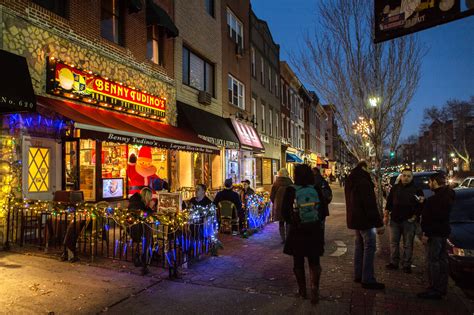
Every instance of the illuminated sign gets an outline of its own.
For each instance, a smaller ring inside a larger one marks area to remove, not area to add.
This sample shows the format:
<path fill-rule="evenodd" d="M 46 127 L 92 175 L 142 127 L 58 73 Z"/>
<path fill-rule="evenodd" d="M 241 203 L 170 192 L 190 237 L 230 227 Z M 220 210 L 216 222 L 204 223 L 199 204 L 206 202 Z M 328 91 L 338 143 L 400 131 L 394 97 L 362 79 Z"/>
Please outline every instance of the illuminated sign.
<path fill-rule="evenodd" d="M 66 64 L 54 58 L 50 58 L 48 68 L 48 81 L 47 92 L 54 95 L 60 95 L 72 99 L 76 99 L 89 104 L 95 104 L 103 107 L 107 107 L 133 114 L 157 119 L 165 116 L 166 104 L 166 98 L 153 95 L 118 82 L 114 82 L 108 79 L 94 74 L 90 71 L 85 71 L 74 66 Z"/>
<path fill-rule="evenodd" d="M 234 119 L 231 119 L 232 123 L 233 126 L 235 130 L 241 145 L 248 146 L 259 149 L 263 149 L 263 146 L 257 133 L 253 127 L 249 125 L 245 124 Z"/>

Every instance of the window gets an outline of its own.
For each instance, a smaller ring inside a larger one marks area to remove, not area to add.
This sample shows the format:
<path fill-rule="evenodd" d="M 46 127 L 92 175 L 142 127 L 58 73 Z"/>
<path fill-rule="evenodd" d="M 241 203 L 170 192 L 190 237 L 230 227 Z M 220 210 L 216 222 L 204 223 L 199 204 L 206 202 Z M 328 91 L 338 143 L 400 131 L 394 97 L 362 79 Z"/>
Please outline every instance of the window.
<path fill-rule="evenodd" d="M 33 2 L 42 7 L 60 16 L 65 17 L 66 17 L 67 13 L 67 7 L 68 1 L 64 0 L 33 0 Z"/>
<path fill-rule="evenodd" d="M 254 47 L 251 47 L 251 66 L 252 76 L 255 77 L 256 77 L 256 64 L 255 55 L 255 51 Z"/>
<path fill-rule="evenodd" d="M 253 121 L 256 122 L 257 122 L 257 109 L 256 107 L 257 103 L 255 98 L 252 98 L 252 111 Z"/>
<path fill-rule="evenodd" d="M 264 86 L 265 84 L 265 80 L 264 65 L 264 61 L 263 57 L 260 58 L 261 68 L 261 82 Z"/>
<path fill-rule="evenodd" d="M 234 105 L 242 109 L 245 109 L 245 88 L 243 84 L 232 76 L 228 74 L 228 84 L 229 102 Z"/>
<path fill-rule="evenodd" d="M 261 120 L 261 127 L 262 127 L 261 129 L 262 133 L 265 133 L 265 105 L 263 104 L 261 104 L 261 111 L 262 115 Z"/>
<path fill-rule="evenodd" d="M 124 44 L 123 43 L 123 37 L 122 39 L 123 28 L 122 3 L 122 1 L 118 0 L 101 0 L 101 36 L 106 39 L 120 45 Z"/>
<path fill-rule="evenodd" d="M 214 0 L 205 0 L 205 8 L 207 13 L 213 17 L 216 15 L 214 15 L 215 7 Z"/>
<path fill-rule="evenodd" d="M 229 30 L 229 34 L 236 44 L 238 44 L 242 49 L 244 48 L 243 43 L 243 25 L 240 21 L 233 13 L 230 9 L 227 9 L 227 22 Z"/>
<path fill-rule="evenodd" d="M 214 95 L 214 67 L 215 66 L 204 60 L 192 52 L 187 48 L 183 46 L 183 73 L 182 82 L 187 85 L 202 91 L 206 91 L 212 95 Z"/>
<path fill-rule="evenodd" d="M 275 115 L 275 137 L 277 137 L 278 139 L 279 135 L 279 121 L 278 112 L 276 112 Z"/>
<path fill-rule="evenodd" d="M 271 68 L 269 65 L 268 70 L 268 83 L 269 83 L 268 87 L 270 92 L 272 93 L 273 86 L 272 85 L 272 77 Z"/>
<path fill-rule="evenodd" d="M 275 73 L 275 82 L 274 80 L 275 86 L 275 93 L 278 98 L 279 96 L 279 90 L 278 83 L 279 79 L 278 81 L 279 77 L 278 79 L 278 73 Z"/>
<path fill-rule="evenodd" d="M 272 109 L 269 109 L 269 135 L 272 136 L 273 136 L 273 122 L 272 124 L 273 117 L 273 113 Z"/>
<path fill-rule="evenodd" d="M 49 190 L 50 182 L 50 148 L 34 147 L 30 147 L 28 151 L 28 192 L 46 192 Z"/>
<path fill-rule="evenodd" d="M 165 36 L 163 28 L 159 27 L 156 25 L 147 25 L 147 58 L 156 64 L 163 65 L 163 60 L 164 36 Z"/>

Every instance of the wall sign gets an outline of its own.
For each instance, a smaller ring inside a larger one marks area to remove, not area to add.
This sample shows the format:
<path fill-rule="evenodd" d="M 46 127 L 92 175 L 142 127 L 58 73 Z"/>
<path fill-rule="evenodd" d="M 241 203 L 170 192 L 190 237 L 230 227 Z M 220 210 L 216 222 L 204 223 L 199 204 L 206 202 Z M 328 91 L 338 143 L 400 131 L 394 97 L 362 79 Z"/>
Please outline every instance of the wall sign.
<path fill-rule="evenodd" d="M 154 119 L 162 118 L 165 116 L 166 104 L 166 98 L 153 95 L 148 93 L 123 84 L 119 82 L 115 82 L 103 77 L 94 74 L 90 71 L 79 69 L 73 65 L 69 65 L 57 59 L 50 58 L 48 63 L 47 80 L 47 92 L 51 94 L 78 100 L 88 104 L 92 104 L 112 108 L 116 110 L 147 117 Z"/>
<path fill-rule="evenodd" d="M 241 122 L 234 119 L 231 119 L 234 128 L 241 144 L 241 145 L 248 146 L 259 149 L 263 149 L 263 146 L 257 133 L 253 127 L 251 126 Z"/>

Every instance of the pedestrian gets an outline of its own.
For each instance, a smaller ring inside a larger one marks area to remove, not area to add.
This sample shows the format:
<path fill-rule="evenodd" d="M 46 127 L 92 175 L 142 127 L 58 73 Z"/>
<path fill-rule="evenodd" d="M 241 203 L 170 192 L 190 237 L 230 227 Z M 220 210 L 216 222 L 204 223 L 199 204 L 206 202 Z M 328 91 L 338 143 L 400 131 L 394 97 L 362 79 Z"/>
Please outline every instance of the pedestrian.
<path fill-rule="evenodd" d="M 386 265 L 387 269 L 395 270 L 399 268 L 400 258 L 400 240 L 403 236 L 403 245 L 402 266 L 404 273 L 411 273 L 411 269 L 413 250 L 413 246 L 416 229 L 417 218 L 420 214 L 421 206 L 418 200 L 423 196 L 423 191 L 416 186 L 413 181 L 413 172 L 409 168 L 402 170 L 399 183 L 395 184 L 391 189 L 387 198 L 386 207 L 384 218 L 384 224 L 390 226 L 390 263 Z"/>
<path fill-rule="evenodd" d="M 323 231 L 323 239 L 324 241 L 325 221 L 327 216 L 329 216 L 329 205 L 333 197 L 332 190 L 328 182 L 322 176 L 319 168 L 315 167 L 312 170 L 314 177 L 314 184 L 320 198 L 320 205 L 319 210 L 321 218 Z"/>
<path fill-rule="evenodd" d="M 292 180 L 289 178 L 289 174 L 287 168 L 282 168 L 278 171 L 278 175 L 272 187 L 270 197 L 273 206 L 272 208 L 273 216 L 274 220 L 279 222 L 279 233 L 283 244 L 284 244 L 289 231 L 289 224 L 286 224 L 282 214 L 282 207 L 283 197 L 288 187 L 293 184 Z"/>
<path fill-rule="evenodd" d="M 239 231 L 241 234 L 243 233 L 244 219 L 245 221 L 244 212 L 242 208 L 242 204 L 241 199 L 238 193 L 233 190 L 233 183 L 231 178 L 229 178 L 224 181 L 224 189 L 218 192 L 215 197 L 213 202 L 219 210 L 219 203 L 222 201 L 229 201 L 233 203 L 236 208 L 239 219 Z M 220 225 L 220 218 L 218 218 L 219 222 Z"/>
<path fill-rule="evenodd" d="M 447 294 L 448 276 L 448 268 L 447 239 L 450 233 L 450 225 L 449 220 L 453 202 L 455 197 L 455 193 L 450 187 L 446 185 L 446 179 L 443 173 L 437 173 L 430 176 L 428 183 L 431 190 L 434 191 L 434 195 L 425 200 L 421 215 L 422 241 L 425 246 L 425 255 L 429 286 L 427 290 L 418 294 L 418 298 L 440 300 L 442 296 Z"/>
<path fill-rule="evenodd" d="M 346 181 L 345 189 L 345 193 L 347 217 L 347 225 L 349 229 L 355 230 L 354 277 L 354 281 L 361 284 L 363 288 L 380 290 L 385 288 L 385 284 L 377 282 L 374 273 L 374 263 L 376 247 L 376 234 L 383 234 L 384 230 L 382 219 L 378 210 L 373 183 L 368 170 L 368 165 L 366 161 L 360 161 L 356 167 L 351 172 Z"/>
<path fill-rule="evenodd" d="M 248 196 L 255 194 L 255 191 L 250 187 L 251 183 L 250 180 L 246 179 L 241 182 L 241 183 L 243 187 L 240 194 L 243 205 L 246 209 L 246 204 Z"/>
<path fill-rule="evenodd" d="M 319 302 L 319 286 L 321 274 L 320 257 L 323 253 L 324 247 L 322 235 L 322 229 L 319 212 L 319 197 L 314 185 L 314 178 L 310 167 L 305 164 L 299 164 L 295 166 L 294 175 L 295 185 L 287 187 L 283 198 L 282 213 L 285 220 L 290 225 L 288 234 L 284 248 L 284 253 L 293 256 L 294 268 L 294 272 L 298 286 L 298 296 L 305 298 L 307 297 L 304 261 L 306 256 L 308 261 L 311 290 L 311 301 L 314 305 Z"/>

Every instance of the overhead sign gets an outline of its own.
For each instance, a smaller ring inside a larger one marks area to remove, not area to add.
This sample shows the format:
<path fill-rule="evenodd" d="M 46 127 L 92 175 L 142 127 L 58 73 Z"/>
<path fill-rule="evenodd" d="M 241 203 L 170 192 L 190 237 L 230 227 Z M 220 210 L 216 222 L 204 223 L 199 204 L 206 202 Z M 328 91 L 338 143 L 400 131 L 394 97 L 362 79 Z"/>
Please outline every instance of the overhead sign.
<path fill-rule="evenodd" d="M 232 123 L 237 135 L 240 142 L 242 146 L 247 146 L 259 149 L 263 149 L 263 146 L 257 133 L 255 129 L 251 126 L 236 120 L 237 119 L 231 119 Z"/>
<path fill-rule="evenodd" d="M 374 42 L 376 43 L 388 40 L 412 33 L 441 24 L 457 19 L 461 18 L 473 13 L 469 10 L 461 14 L 461 7 L 460 0 L 375 0 L 375 35 Z"/>
<path fill-rule="evenodd" d="M 47 92 L 54 95 L 60 95 L 72 99 L 76 99 L 89 104 L 94 104 L 105 107 L 109 107 L 121 111 L 142 116 L 147 116 L 151 118 L 159 118 L 165 116 L 166 104 L 166 98 L 157 96 L 150 94 L 145 91 L 141 91 L 133 87 L 127 86 L 122 83 L 113 81 L 94 74 L 90 71 L 86 71 L 51 58 L 48 67 L 48 81 Z"/>

